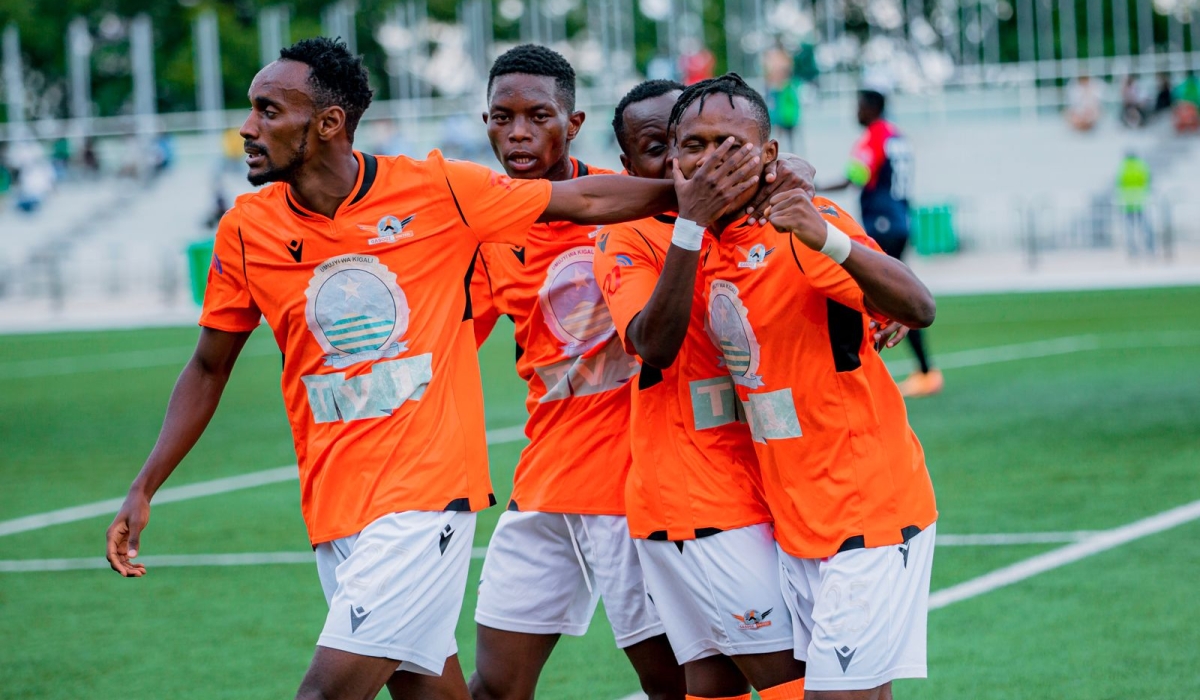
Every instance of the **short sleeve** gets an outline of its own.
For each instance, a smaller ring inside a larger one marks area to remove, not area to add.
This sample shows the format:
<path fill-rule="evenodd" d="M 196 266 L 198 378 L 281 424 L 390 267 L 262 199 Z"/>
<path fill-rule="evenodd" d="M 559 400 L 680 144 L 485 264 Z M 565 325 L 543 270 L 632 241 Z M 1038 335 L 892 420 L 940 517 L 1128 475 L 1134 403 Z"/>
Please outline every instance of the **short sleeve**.
<path fill-rule="evenodd" d="M 654 290 L 662 270 L 662 254 L 657 251 L 630 224 L 619 224 L 601 230 L 598 236 L 593 264 L 595 279 L 600 281 L 601 291 L 615 326 L 628 354 L 637 355 L 627 336 L 627 329 L 634 317 L 644 309 Z"/>
<path fill-rule="evenodd" d="M 253 298 L 245 275 L 244 252 L 237 223 L 239 213 L 235 209 L 226 213 L 219 225 L 214 244 L 214 251 L 207 277 L 207 285 L 199 325 L 228 332 L 244 332 L 253 330 L 259 325 L 262 313 Z"/>
<path fill-rule="evenodd" d="M 794 236 L 788 236 L 798 264 L 812 286 L 830 299 L 861 312 L 870 313 L 865 305 L 863 292 L 857 283 L 843 267 L 825 255 L 795 241 Z M 846 234 L 853 240 L 878 252 L 882 252 L 877 243 L 868 236 L 858 223 L 836 204 L 822 198 L 816 198 L 814 204 L 826 222 Z"/>
<path fill-rule="evenodd" d="M 481 242 L 495 242 L 524 245 L 529 228 L 536 222 L 545 210 L 550 200 L 552 185 L 549 180 L 515 180 L 474 163 L 448 160 L 444 162 L 447 183 L 463 219 Z"/>

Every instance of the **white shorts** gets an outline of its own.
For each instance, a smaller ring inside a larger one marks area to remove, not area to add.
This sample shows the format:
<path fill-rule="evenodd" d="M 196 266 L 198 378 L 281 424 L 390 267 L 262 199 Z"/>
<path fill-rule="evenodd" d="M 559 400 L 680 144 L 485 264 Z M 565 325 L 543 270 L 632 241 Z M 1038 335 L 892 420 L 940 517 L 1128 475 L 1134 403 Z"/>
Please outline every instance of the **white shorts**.
<path fill-rule="evenodd" d="M 446 659 L 457 652 L 454 634 L 462 606 L 470 562 L 476 519 L 474 512 L 409 512 L 389 514 L 372 522 L 358 534 L 317 545 L 316 556 L 319 577 L 330 609 L 317 645 L 357 654 L 398 660 L 398 670 L 440 676 Z"/>
<path fill-rule="evenodd" d="M 792 650 L 794 642 L 792 628 L 780 587 L 780 567 L 771 524 L 759 524 L 682 542 L 669 541 L 635 540 L 649 592 L 663 620 L 668 638 L 680 664 L 719 654 L 730 656 Z"/>
<path fill-rule="evenodd" d="M 564 634 L 576 636 L 585 635 L 599 599 L 603 599 L 618 648 L 625 648 L 664 633 L 661 621 L 647 595 L 642 570 L 624 516 L 567 514 L 507 511 L 502 514 L 489 544 L 482 571 L 475 620 L 479 624 L 505 631 L 533 634 Z"/>
<path fill-rule="evenodd" d="M 874 688 L 898 678 L 926 678 L 926 636 L 929 590 L 936 530 L 936 523 L 900 545 L 848 550 L 825 559 L 798 559 L 780 551 L 784 589 L 795 632 L 796 658 L 807 661 L 806 688 L 812 690 L 862 690 Z"/>

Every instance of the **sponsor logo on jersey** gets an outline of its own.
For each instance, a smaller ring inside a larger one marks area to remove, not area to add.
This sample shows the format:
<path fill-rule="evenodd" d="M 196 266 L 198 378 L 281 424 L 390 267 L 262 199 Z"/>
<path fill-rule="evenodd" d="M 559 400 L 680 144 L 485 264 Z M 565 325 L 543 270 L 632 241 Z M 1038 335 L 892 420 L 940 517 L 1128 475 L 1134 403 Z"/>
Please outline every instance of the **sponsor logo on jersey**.
<path fill-rule="evenodd" d="M 600 345 L 615 333 L 614 324 L 593 273 L 594 246 L 573 248 L 563 253 L 549 266 L 544 284 L 539 291 L 539 302 L 548 326 L 555 337 L 563 344 L 562 349 L 566 357 L 577 357 Z"/>
<path fill-rule="evenodd" d="M 775 251 L 774 247 L 768 249 L 762 244 L 756 244 L 748 250 L 737 245 L 737 249 L 746 260 L 738 263 L 738 268 L 755 269 L 766 266 L 766 258 Z"/>
<path fill-rule="evenodd" d="M 738 286 L 723 280 L 714 280 L 709 288 L 706 330 L 713 343 L 721 352 L 718 364 L 727 368 L 734 382 L 751 389 L 763 386 L 762 377 L 756 374 L 760 360 L 760 346 L 749 322 L 747 309 L 740 299 Z"/>
<path fill-rule="evenodd" d="M 771 620 L 766 620 L 773 610 L 773 608 L 760 613 L 752 609 L 745 611 L 744 615 L 733 614 L 732 616 L 739 622 L 738 629 L 747 630 L 754 630 L 773 625 Z"/>
<path fill-rule="evenodd" d="M 325 365 L 340 368 L 360 362 L 391 358 L 406 350 L 406 345 L 400 340 L 408 328 L 410 310 L 405 294 L 399 286 L 395 275 L 374 256 L 342 255 L 328 260 L 316 267 L 307 289 L 306 320 L 310 331 L 327 355 Z"/>
<path fill-rule="evenodd" d="M 368 245 L 375 245 L 389 243 L 393 243 L 398 240 L 412 237 L 414 233 L 410 231 L 405 231 L 404 227 L 411 223 L 415 218 L 415 213 L 401 220 L 394 216 L 390 215 L 381 218 L 377 224 L 375 230 L 379 235 L 368 240 Z"/>

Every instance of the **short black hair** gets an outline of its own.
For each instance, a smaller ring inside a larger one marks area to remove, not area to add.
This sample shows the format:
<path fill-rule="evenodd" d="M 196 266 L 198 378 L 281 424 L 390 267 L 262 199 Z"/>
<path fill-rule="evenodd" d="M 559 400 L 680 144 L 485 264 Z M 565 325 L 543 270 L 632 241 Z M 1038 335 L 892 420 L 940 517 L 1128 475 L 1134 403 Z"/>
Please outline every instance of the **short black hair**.
<path fill-rule="evenodd" d="M 874 90 L 864 89 L 859 91 L 858 96 L 861 102 L 878 113 L 882 115 L 885 109 L 886 99 L 882 92 Z"/>
<path fill-rule="evenodd" d="M 576 73 L 570 63 L 558 52 L 543 46 L 532 44 L 521 44 L 507 51 L 496 59 L 490 70 L 486 93 L 490 97 L 495 79 L 501 76 L 512 74 L 523 74 L 553 77 L 563 107 L 569 112 L 574 112 L 576 93 Z"/>
<path fill-rule="evenodd" d="M 749 101 L 752 115 L 758 124 L 761 138 L 764 142 L 770 138 L 771 126 L 768 108 L 762 95 L 748 85 L 742 77 L 736 73 L 731 72 L 717 77 L 700 81 L 686 88 L 680 96 L 672 110 L 668 123 L 670 127 L 677 127 L 683 115 L 692 104 L 699 101 L 699 110 L 702 112 L 706 98 L 712 95 L 726 95 L 732 107 L 735 96 Z"/>
<path fill-rule="evenodd" d="M 343 41 L 326 37 L 317 37 L 302 40 L 280 50 L 280 60 L 288 60 L 307 64 L 310 69 L 309 80 L 316 109 L 322 109 L 335 105 L 342 107 L 346 114 L 346 132 L 352 142 L 359 121 L 371 102 L 373 94 L 362 57 L 353 55 Z"/>
<path fill-rule="evenodd" d="M 622 98 L 616 107 L 612 122 L 612 126 L 617 140 L 623 150 L 627 150 L 625 140 L 624 127 L 624 112 L 631 105 L 668 94 L 674 91 L 682 91 L 687 88 L 681 83 L 671 80 L 657 79 L 644 81 L 633 88 Z"/>

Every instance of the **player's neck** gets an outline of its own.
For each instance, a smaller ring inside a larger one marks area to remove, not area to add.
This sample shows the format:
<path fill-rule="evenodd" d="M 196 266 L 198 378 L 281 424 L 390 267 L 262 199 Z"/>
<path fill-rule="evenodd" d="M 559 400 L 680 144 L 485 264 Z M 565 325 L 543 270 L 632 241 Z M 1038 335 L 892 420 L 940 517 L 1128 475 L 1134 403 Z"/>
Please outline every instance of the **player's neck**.
<path fill-rule="evenodd" d="M 543 178 L 552 181 L 565 181 L 574 178 L 574 165 L 568 153 L 564 153 L 563 158 L 546 172 Z"/>
<path fill-rule="evenodd" d="M 305 164 L 293 182 L 289 183 L 291 194 L 300 205 L 313 212 L 332 219 L 340 205 L 349 197 L 358 178 L 359 163 L 351 148 L 339 150 L 327 158 L 314 159 Z"/>

